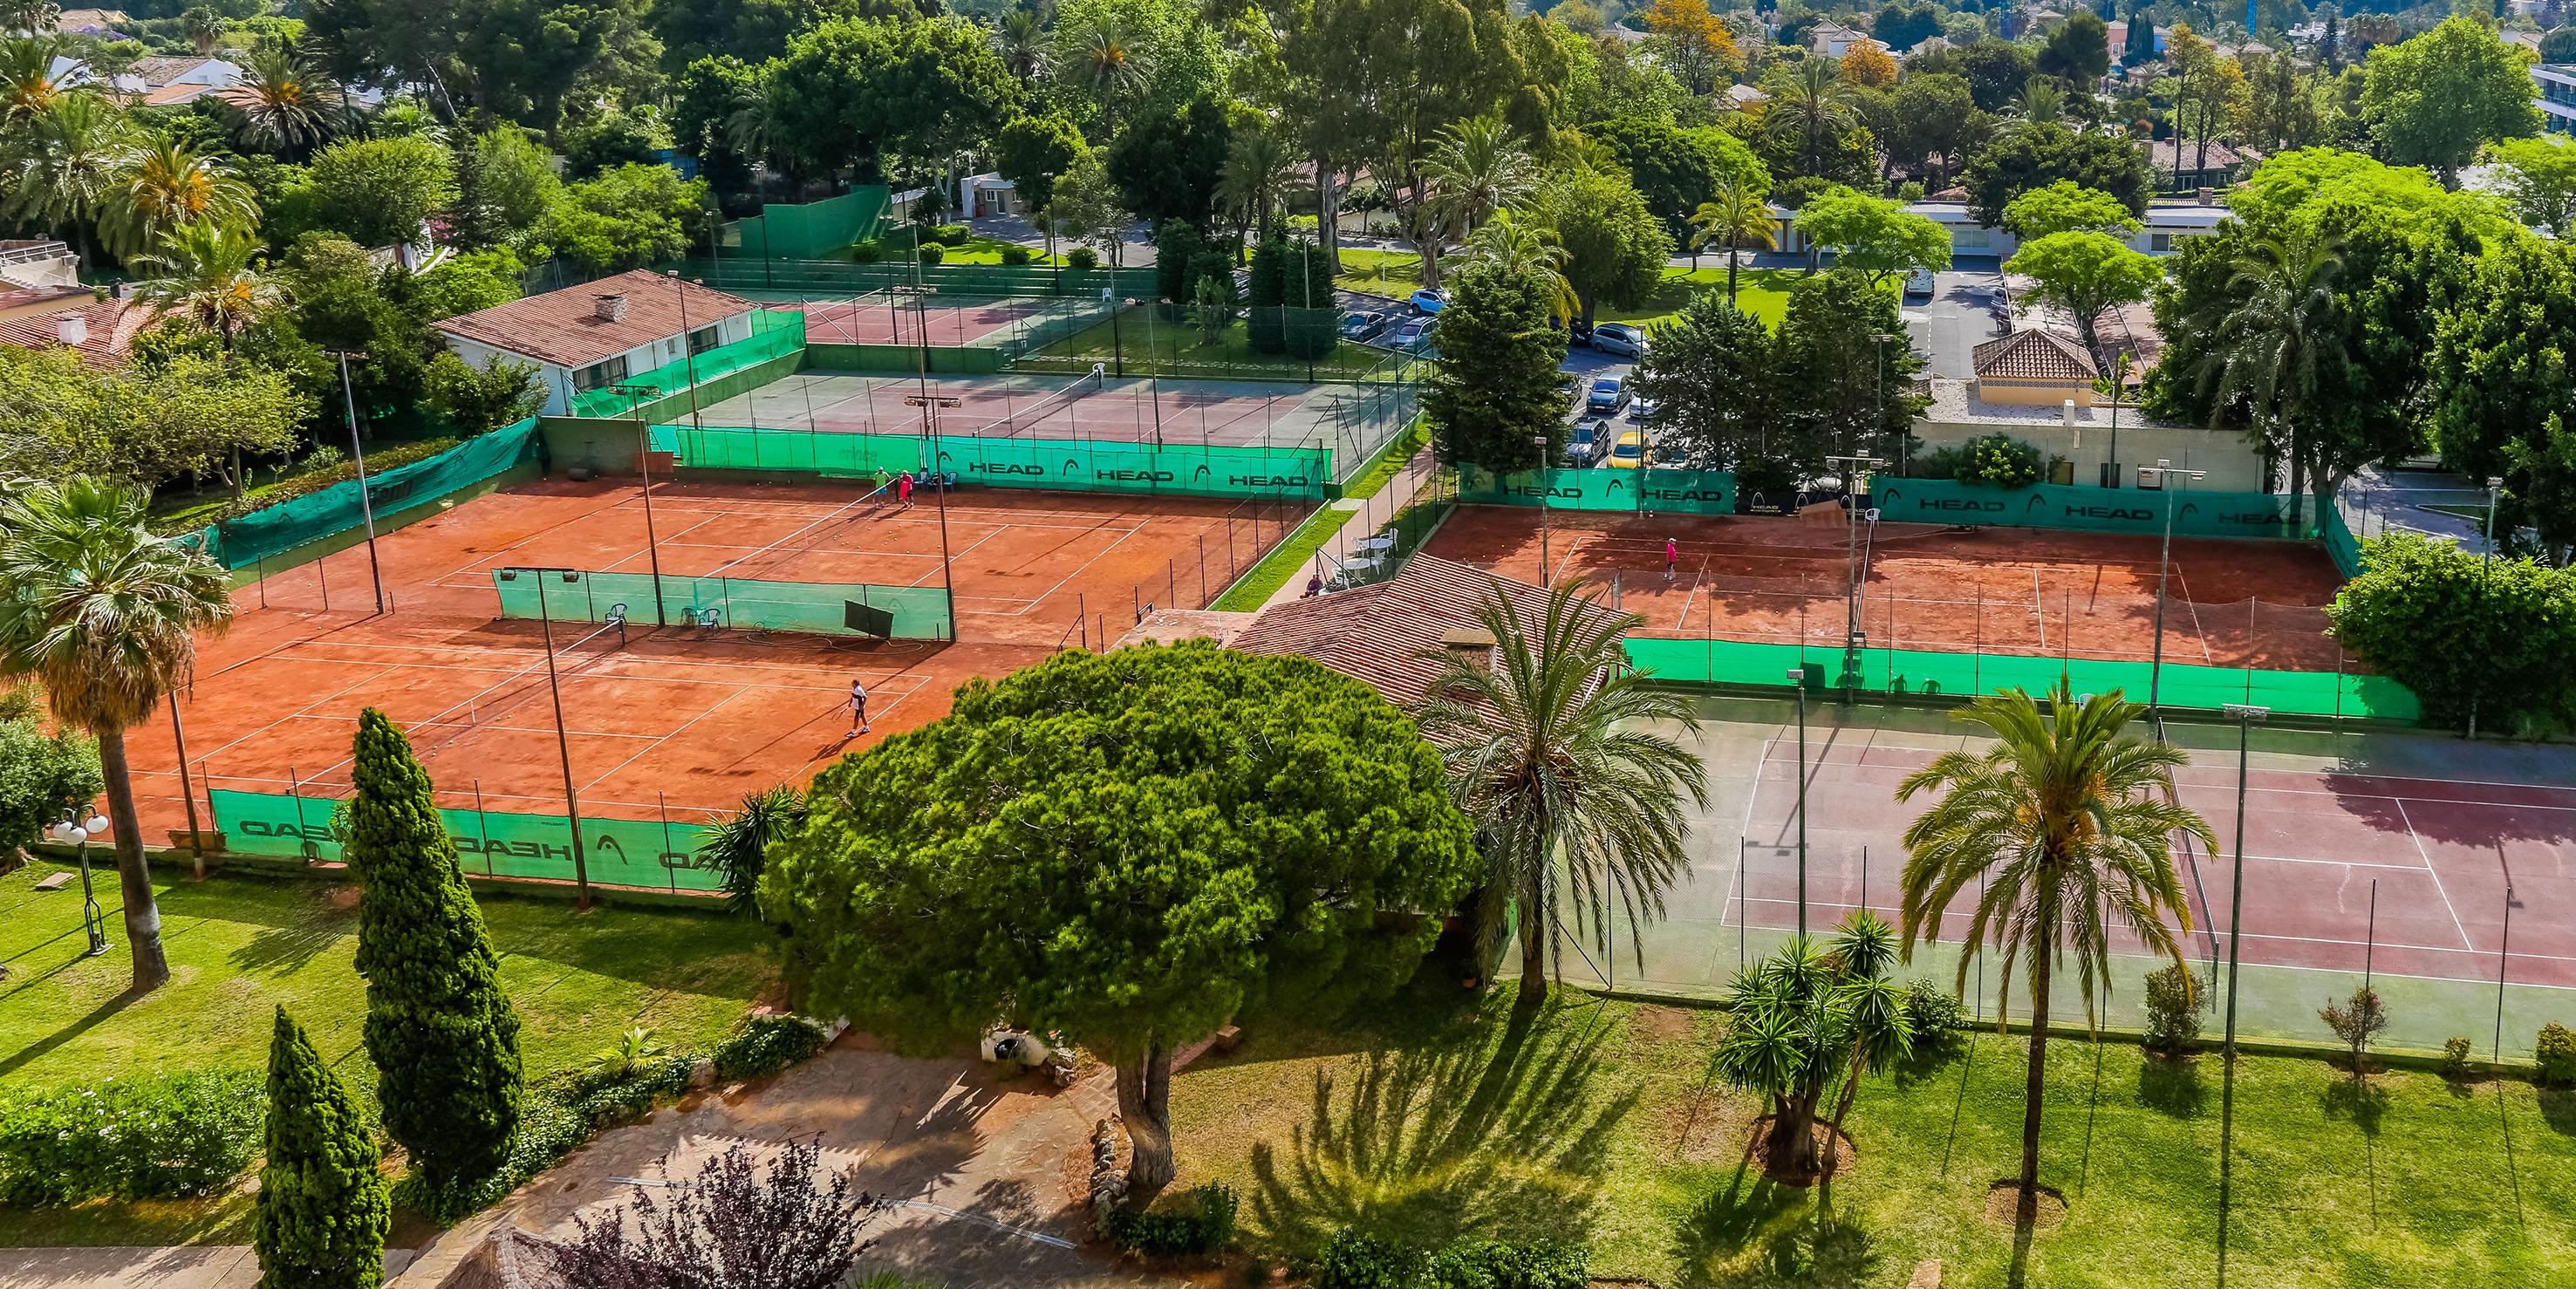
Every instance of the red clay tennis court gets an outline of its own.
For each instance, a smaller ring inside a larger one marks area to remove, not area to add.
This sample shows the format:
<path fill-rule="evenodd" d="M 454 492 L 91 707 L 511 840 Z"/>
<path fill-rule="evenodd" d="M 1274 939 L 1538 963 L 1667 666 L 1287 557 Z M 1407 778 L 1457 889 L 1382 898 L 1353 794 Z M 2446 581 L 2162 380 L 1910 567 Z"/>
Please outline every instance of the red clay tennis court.
<path fill-rule="evenodd" d="M 1199 608 L 1303 517 L 1219 499 L 967 490 L 949 501 L 946 533 L 955 579 L 958 642 L 837 638 L 652 624 L 649 611 L 622 630 L 560 620 L 554 626 L 572 776 L 587 815 L 698 822 L 777 782 L 797 781 L 866 740 L 843 741 L 851 679 L 867 685 L 877 737 L 938 718 L 957 683 L 1030 665 L 1055 649 L 1116 638 L 1145 606 Z M 195 688 L 181 702 L 201 823 L 208 789 L 345 794 L 350 743 L 360 708 L 378 706 L 409 727 L 447 806 L 560 814 L 564 783 L 539 622 L 499 619 L 491 569 L 514 566 L 633 573 L 650 569 L 643 490 L 633 480 L 543 481 L 476 499 L 378 541 L 391 612 L 377 616 L 364 545 L 239 589 L 235 629 L 203 646 Z M 938 587 L 941 583 L 940 506 L 926 491 L 905 511 L 850 483 L 656 482 L 651 515 L 663 574 Z M 185 826 L 170 727 L 164 719 L 131 736 L 147 833 Z"/>
<path fill-rule="evenodd" d="M 1070 300 L 1050 297 L 1007 298 L 963 303 L 942 301 L 917 309 L 910 298 L 881 292 L 862 297 L 817 298 L 767 302 L 765 308 L 803 311 L 808 344 L 888 344 L 950 347 L 986 344 L 1014 337 L 1032 324 L 1069 312 Z"/>
<path fill-rule="evenodd" d="M 1539 581 L 1544 544 L 1548 577 L 1579 577 L 1615 589 L 1621 607 L 1646 619 L 1644 635 L 1840 645 L 1847 625 L 1848 532 L 1837 514 L 1812 518 L 1548 512 L 1526 507 L 1467 506 L 1446 520 L 1427 547 L 1433 555 Z M 1863 600 L 1863 628 L 1872 647 L 2144 661 L 2155 653 L 2160 542 L 2157 538 L 2022 528 L 1879 523 L 1872 542 Z M 2336 670 L 2343 659 L 2322 611 L 2344 579 L 2323 548 L 2306 543 L 2176 538 L 2163 658 L 2168 662 L 2294 670 Z M 1680 548 L 1676 576 L 1665 581 L 1667 538 Z"/>

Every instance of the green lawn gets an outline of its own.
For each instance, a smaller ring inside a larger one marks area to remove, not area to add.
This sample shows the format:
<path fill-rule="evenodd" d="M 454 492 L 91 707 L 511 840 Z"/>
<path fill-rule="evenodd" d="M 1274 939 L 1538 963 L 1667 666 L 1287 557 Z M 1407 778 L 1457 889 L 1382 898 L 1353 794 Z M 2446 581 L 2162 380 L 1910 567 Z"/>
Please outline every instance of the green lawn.
<path fill-rule="evenodd" d="M 162 1070 L 265 1066 L 275 1005 L 285 1003 L 341 1077 L 371 1089 L 375 1075 L 360 1046 L 365 984 L 351 970 L 355 941 L 354 886 L 293 878 L 219 875 L 198 883 L 168 865 L 156 869 L 156 893 L 174 980 L 138 1001 L 124 997 L 130 967 L 113 869 L 101 868 L 96 880 L 114 948 L 100 958 L 81 958 L 80 887 L 38 894 L 34 884 L 57 868 L 41 862 L 0 879 L 0 958 L 10 970 L 0 985 L 0 1088 L 26 1092 Z M 673 1048 L 708 1048 L 775 980 L 757 928 L 710 911 L 604 908 L 576 914 L 565 900 L 484 899 L 481 907 L 521 1020 L 525 1071 L 532 1080 L 578 1065 L 628 1027 L 649 1024 Z M 72 1210 L 0 1210 L 0 1244 L 166 1243 L 246 1238 L 247 1199 L 238 1195 L 208 1201 L 86 1206 Z"/>
<path fill-rule="evenodd" d="M 1370 249 L 1344 249 L 1339 254 L 1341 269 L 1334 282 L 1338 288 L 1401 298 L 1421 285 L 1420 256 L 1413 252 Z"/>
<path fill-rule="evenodd" d="M 942 261 L 945 264 L 967 264 L 1000 265 L 1003 249 L 1012 243 L 976 235 L 960 245 L 946 245 Z M 1028 248 L 1031 253 L 1030 265 L 1041 265 L 1059 262 L 1060 258 L 1051 258 L 1038 248 Z"/>
<path fill-rule="evenodd" d="M 1145 309 L 1130 309 L 1114 322 L 1102 321 L 1044 347 L 1038 357 L 1102 360 L 1119 356 L 1128 377 L 1154 373 L 1176 377 L 1304 379 L 1310 367 L 1306 360 L 1281 354 L 1260 353 L 1251 348 L 1243 321 L 1232 324 L 1217 343 L 1207 344 L 1196 324 L 1185 316 L 1177 322 L 1154 317 L 1149 327 Z M 1311 366 L 1317 380 L 1353 380 L 1387 363 L 1387 352 L 1362 345 L 1338 342 L 1331 354 Z"/>
<path fill-rule="evenodd" d="M 1293 1254 L 1349 1224 L 1424 1246 L 1462 1234 L 1586 1242 L 1595 1279 L 1646 1279 L 1666 1289 L 1790 1284 L 1904 1286 L 1919 1259 L 1939 1259 L 1945 1285 L 2006 1285 L 2014 1232 L 1984 1216 L 1989 1186 L 2017 1168 L 2025 1044 L 1982 1032 L 1946 1059 L 1868 1084 L 1846 1128 L 1858 1147 L 1822 1220 L 1813 1192 L 1771 1185 L 1741 1163 L 1754 1102 L 1701 1081 L 1718 1014 L 1573 997 L 1519 1033 L 1505 1024 L 1508 998 L 1475 1007 L 1453 990 L 1408 999 L 1330 1028 L 1244 1017 L 1246 1042 L 1234 1056 L 1204 1059 L 1175 1078 L 1172 1099 L 1184 1181 L 1220 1177 L 1241 1192 L 1248 1245 Z M 2453 1085 L 2427 1073 L 2378 1074 L 2365 1091 L 2321 1061 L 2249 1057 L 2238 1070 L 2230 1281 L 2265 1286 L 2565 1284 L 2576 1237 L 2576 1094 L 2539 1094 L 2522 1082 Z M 2053 1044 L 2043 1178 L 2070 1200 L 2065 1221 L 2038 1231 L 2027 1259 L 2028 1284 L 2133 1289 L 2209 1285 L 2215 1260 L 2221 1086 L 2216 1056 L 2171 1064 L 2124 1045 Z"/>
<path fill-rule="evenodd" d="M 1649 299 L 1633 307 L 1600 306 L 1595 321 L 1650 323 L 1673 315 L 1699 292 L 1725 290 L 1726 270 L 1722 262 L 1693 270 L 1685 266 L 1668 267 L 1659 286 Z M 1419 256 L 1411 252 L 1357 249 L 1341 251 L 1343 271 L 1335 283 L 1341 288 L 1402 298 L 1420 285 Z M 1738 306 L 1776 328 L 1784 318 L 1789 290 L 1803 273 L 1798 269 L 1745 269 L 1738 272 Z"/>

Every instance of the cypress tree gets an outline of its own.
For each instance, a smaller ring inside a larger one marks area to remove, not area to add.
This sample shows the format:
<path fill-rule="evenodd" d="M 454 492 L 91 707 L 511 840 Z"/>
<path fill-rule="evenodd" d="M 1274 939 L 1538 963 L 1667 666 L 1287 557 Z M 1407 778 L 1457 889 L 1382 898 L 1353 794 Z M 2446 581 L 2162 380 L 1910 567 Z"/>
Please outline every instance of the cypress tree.
<path fill-rule="evenodd" d="M 432 785 L 400 729 L 374 708 L 365 710 L 356 741 L 346 858 L 361 880 L 360 940 L 354 965 L 368 983 L 364 1043 L 380 1074 L 379 1096 L 388 1134 L 405 1147 L 420 1178 L 435 1196 L 455 1182 L 485 1177 L 503 1163 L 517 1118 L 521 1067 L 517 1018 L 499 982 L 497 959 L 433 800 Z"/>
<path fill-rule="evenodd" d="M 262 1271 L 258 1289 L 373 1289 L 381 1282 L 390 1204 L 376 1149 L 347 1094 L 282 1005 L 277 1009 L 267 1083 L 270 1106 L 265 1131 L 265 1159 L 255 1213 L 254 1245 Z"/>
<path fill-rule="evenodd" d="M 1284 353 L 1287 343 L 1283 319 L 1287 297 L 1285 283 L 1290 249 L 1284 239 L 1274 237 L 1261 242 L 1254 250 L 1248 273 L 1248 296 L 1247 341 L 1254 351 L 1264 353 Z"/>
<path fill-rule="evenodd" d="M 1422 399 L 1442 461 L 1477 465 L 1501 474 L 1553 464 L 1563 445 L 1567 405 L 1559 369 L 1567 349 L 1566 331 L 1553 322 L 1544 290 L 1530 275 L 1486 262 L 1462 267 L 1452 278 L 1453 301 L 1440 316 L 1441 359 L 1424 386 Z M 1533 441 L 1543 434 L 1550 445 L 1544 454 Z"/>

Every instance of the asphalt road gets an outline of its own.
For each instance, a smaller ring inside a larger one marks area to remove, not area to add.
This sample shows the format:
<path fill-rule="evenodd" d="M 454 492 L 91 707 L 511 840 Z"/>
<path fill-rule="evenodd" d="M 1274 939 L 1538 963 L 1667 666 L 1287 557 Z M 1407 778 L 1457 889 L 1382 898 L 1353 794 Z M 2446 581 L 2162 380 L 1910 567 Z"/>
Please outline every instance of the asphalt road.
<path fill-rule="evenodd" d="M 1935 293 L 1930 303 L 1906 303 L 1901 310 L 1915 349 L 1925 355 L 1930 375 L 1965 380 L 1973 377 L 1973 348 L 2000 333 L 1990 311 L 2001 276 L 1993 271 L 1978 272 L 1944 272 L 1937 275 Z"/>

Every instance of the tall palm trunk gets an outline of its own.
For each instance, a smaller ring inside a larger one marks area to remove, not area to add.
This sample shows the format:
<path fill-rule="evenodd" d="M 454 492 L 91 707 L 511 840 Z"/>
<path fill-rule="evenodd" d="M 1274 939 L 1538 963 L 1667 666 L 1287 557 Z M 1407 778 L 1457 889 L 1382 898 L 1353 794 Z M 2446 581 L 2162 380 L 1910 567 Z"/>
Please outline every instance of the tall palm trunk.
<path fill-rule="evenodd" d="M 160 935 L 160 921 L 153 895 L 138 816 L 135 810 L 123 729 L 96 731 L 114 841 L 126 929 L 132 963 L 132 993 L 145 993 L 169 981 L 170 973 Z"/>
<path fill-rule="evenodd" d="M 2030 1033 L 2017 1220 L 2023 1222 L 2035 1220 L 2037 1214 L 2038 1180 L 2050 999 L 2052 952 L 2045 944 L 2034 952 L 2031 980 L 2032 1015 Z"/>
<path fill-rule="evenodd" d="M 1131 1142 L 1132 1152 L 1127 1178 L 1131 1194 L 1140 1204 L 1170 1183 L 1175 1175 L 1168 1104 L 1171 1053 L 1158 1034 L 1148 1039 L 1142 1051 L 1115 1066 L 1115 1086 L 1120 1115 Z"/>

